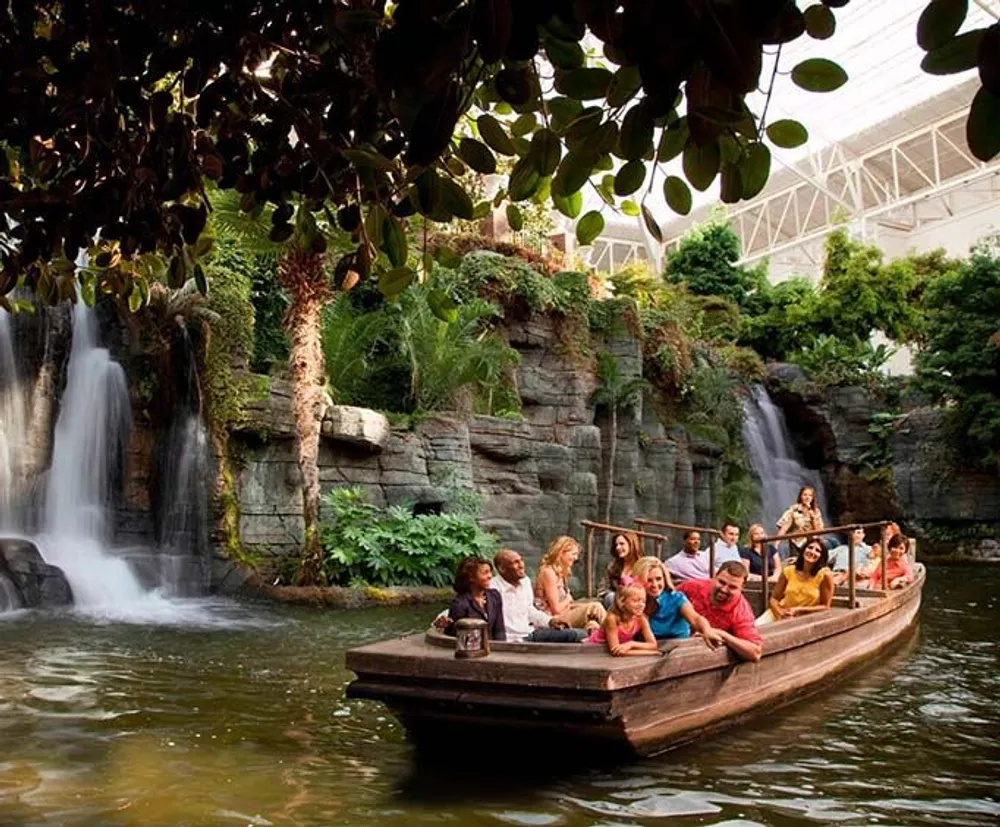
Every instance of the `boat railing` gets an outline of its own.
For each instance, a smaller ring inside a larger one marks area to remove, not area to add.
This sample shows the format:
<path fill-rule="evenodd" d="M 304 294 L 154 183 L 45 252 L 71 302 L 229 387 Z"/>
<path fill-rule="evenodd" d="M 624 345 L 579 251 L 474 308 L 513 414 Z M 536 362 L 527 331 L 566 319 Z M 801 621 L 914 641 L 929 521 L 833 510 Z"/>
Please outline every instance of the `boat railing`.
<path fill-rule="evenodd" d="M 721 536 L 721 532 L 714 528 L 683 524 L 646 518 L 635 518 L 632 522 L 641 527 L 650 526 L 672 530 L 695 531 L 708 536 L 709 570 L 715 572 L 715 558 L 716 542 Z"/>
<path fill-rule="evenodd" d="M 765 551 L 768 545 L 796 539 L 816 537 L 831 533 L 846 533 L 848 540 L 848 604 L 850 608 L 857 608 L 856 583 L 855 546 L 853 531 L 858 528 L 867 529 L 876 527 L 880 529 L 880 547 L 881 583 L 883 589 L 887 588 L 886 580 L 887 540 L 887 531 L 892 522 L 887 520 L 867 523 L 852 523 L 844 525 L 827 527 L 817 530 L 793 532 L 765 537 L 760 542 Z M 770 555 L 766 553 L 762 555 L 762 602 L 765 609 L 769 604 L 769 571 Z"/>
<path fill-rule="evenodd" d="M 663 542 L 668 539 L 665 535 L 634 528 L 601 523 L 583 519 L 581 523 L 585 530 L 585 582 L 586 594 L 588 598 L 594 597 L 595 571 L 596 555 L 594 545 L 595 535 L 599 533 L 624 534 L 633 534 L 643 540 L 652 539 L 657 558 L 661 558 Z"/>

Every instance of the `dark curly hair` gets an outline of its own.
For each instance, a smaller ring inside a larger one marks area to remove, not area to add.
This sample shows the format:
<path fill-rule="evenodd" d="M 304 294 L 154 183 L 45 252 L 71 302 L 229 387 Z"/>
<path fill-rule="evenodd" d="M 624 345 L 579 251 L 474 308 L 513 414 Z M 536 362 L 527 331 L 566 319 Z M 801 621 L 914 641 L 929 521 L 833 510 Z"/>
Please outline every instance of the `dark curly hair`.
<path fill-rule="evenodd" d="M 829 557 L 829 552 L 824 541 L 818 537 L 812 537 L 807 539 L 801 550 L 798 554 L 795 561 L 795 568 L 799 571 L 805 571 L 805 551 L 808 546 L 814 543 L 820 547 L 820 558 L 815 567 L 811 570 L 810 574 L 814 574 L 828 565 Z"/>
<path fill-rule="evenodd" d="M 492 569 L 492 565 L 488 560 L 477 557 L 467 557 L 462 560 L 457 569 L 454 584 L 454 591 L 459 595 L 468 593 L 471 589 L 471 585 L 478 572 L 480 566 L 485 565 Z"/>

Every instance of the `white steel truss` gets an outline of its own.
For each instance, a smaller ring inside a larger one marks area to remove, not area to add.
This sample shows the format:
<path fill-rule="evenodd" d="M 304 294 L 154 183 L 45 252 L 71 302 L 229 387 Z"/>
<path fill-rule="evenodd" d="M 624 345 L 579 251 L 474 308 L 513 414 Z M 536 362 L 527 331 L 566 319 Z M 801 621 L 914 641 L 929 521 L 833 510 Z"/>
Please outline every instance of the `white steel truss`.
<path fill-rule="evenodd" d="M 968 150 L 964 136 L 967 107 L 937 121 L 902 134 L 861 154 L 854 154 L 841 143 L 830 144 L 779 175 L 789 184 L 729 210 L 730 225 L 741 240 L 741 262 L 748 264 L 783 252 L 801 252 L 808 259 L 814 258 L 817 242 L 843 221 L 860 224 L 862 236 L 868 223 L 903 232 L 912 232 L 931 222 L 945 220 L 953 216 L 952 198 L 961 191 L 981 191 L 984 204 L 997 199 L 996 184 L 1000 171 L 1000 157 L 989 163 L 979 162 Z M 676 249 L 682 234 L 666 241 L 667 250 Z M 968 198 L 963 198 L 963 210 L 968 209 Z M 990 186 L 971 186 L 989 181 Z"/>

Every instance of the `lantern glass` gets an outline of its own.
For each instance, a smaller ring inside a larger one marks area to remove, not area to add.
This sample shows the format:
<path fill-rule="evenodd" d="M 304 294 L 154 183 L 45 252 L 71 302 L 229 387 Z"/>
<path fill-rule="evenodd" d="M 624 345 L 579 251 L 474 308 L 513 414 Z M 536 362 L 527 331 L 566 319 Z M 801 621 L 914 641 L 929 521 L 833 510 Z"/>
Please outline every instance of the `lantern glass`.
<path fill-rule="evenodd" d="M 455 623 L 456 633 L 455 658 L 467 659 L 484 657 L 489 655 L 489 641 L 488 626 L 485 621 L 475 618 L 462 618 Z"/>

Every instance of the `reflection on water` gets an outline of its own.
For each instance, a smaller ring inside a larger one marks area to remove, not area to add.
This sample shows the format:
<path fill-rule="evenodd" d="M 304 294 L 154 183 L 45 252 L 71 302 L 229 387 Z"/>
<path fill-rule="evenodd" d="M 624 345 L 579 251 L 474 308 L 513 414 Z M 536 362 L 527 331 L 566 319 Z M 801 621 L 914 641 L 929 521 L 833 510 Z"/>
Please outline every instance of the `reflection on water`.
<path fill-rule="evenodd" d="M 502 773 L 492 762 L 489 746 L 470 735 L 469 748 L 450 766 L 417 761 L 396 721 L 377 703 L 344 700 L 344 648 L 421 627 L 432 609 L 375 610 L 351 615 L 201 601 L 171 615 L 171 625 L 109 622 L 69 615 L 4 615 L 0 627 L 0 825 L 242 825 L 417 824 L 550 825 L 824 825 L 993 825 L 1000 822 L 1000 713 L 993 699 L 1000 693 L 997 635 L 999 570 L 931 571 L 919 634 L 857 678 L 824 694 L 766 714 L 764 721 L 654 759 L 616 767 L 592 755 L 594 769 L 565 771 L 537 753 L 506 757 Z"/>

